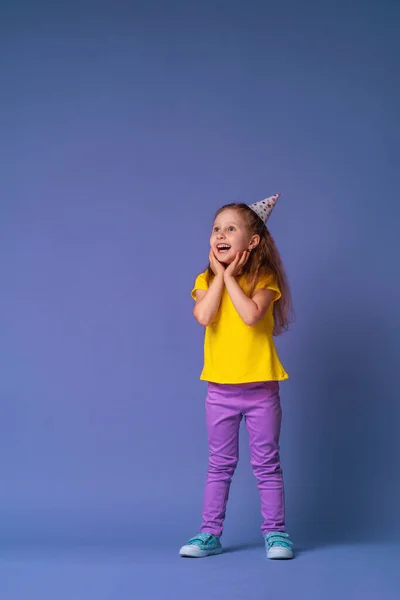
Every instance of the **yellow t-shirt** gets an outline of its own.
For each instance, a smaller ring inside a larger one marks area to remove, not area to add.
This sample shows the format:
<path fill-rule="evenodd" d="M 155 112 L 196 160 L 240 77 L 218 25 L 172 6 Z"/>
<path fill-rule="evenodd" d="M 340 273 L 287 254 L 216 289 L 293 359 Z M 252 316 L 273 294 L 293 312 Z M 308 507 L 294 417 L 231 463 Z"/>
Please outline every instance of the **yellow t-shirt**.
<path fill-rule="evenodd" d="M 218 312 L 212 323 L 206 327 L 204 343 L 204 365 L 200 379 L 211 382 L 225 384 L 234 384 L 287 379 L 288 375 L 284 369 L 278 357 L 273 339 L 274 318 L 272 302 L 263 318 L 252 326 L 246 325 L 235 308 L 225 286 L 224 288 Z M 275 301 L 282 297 L 275 275 L 271 274 L 261 278 L 255 289 L 267 288 L 276 291 Z M 208 290 L 207 271 L 197 276 L 191 297 L 196 298 L 196 290 Z M 243 291 L 247 290 L 243 275 L 237 280 Z"/>

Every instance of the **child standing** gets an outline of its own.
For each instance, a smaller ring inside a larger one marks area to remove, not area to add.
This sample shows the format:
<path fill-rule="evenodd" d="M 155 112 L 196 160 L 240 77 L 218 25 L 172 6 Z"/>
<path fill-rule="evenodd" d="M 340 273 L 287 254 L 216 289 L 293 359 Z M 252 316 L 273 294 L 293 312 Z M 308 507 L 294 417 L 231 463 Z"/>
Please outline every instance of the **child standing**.
<path fill-rule="evenodd" d="M 278 250 L 266 226 L 267 221 L 279 197 L 279 194 L 251 205 L 241 204 L 226 204 L 217 212 L 210 241 L 209 267 L 197 277 L 192 294 L 196 302 L 193 313 L 198 322 L 205 327 L 204 364 L 201 379 L 207 381 L 206 415 L 209 447 L 209 460 L 200 533 L 179 550 L 182 557 L 202 557 L 222 553 L 222 547 L 220 543 L 231 481 L 238 461 L 238 442 L 240 421 L 244 418 L 249 437 L 252 469 L 257 479 L 261 499 L 262 527 L 268 559 L 288 559 L 293 557 L 292 545 L 285 528 L 284 486 L 279 451 L 279 441 L 282 416 L 279 393 L 279 381 L 289 378 L 276 353 L 273 337 L 288 329 L 291 301 L 289 288 Z"/>

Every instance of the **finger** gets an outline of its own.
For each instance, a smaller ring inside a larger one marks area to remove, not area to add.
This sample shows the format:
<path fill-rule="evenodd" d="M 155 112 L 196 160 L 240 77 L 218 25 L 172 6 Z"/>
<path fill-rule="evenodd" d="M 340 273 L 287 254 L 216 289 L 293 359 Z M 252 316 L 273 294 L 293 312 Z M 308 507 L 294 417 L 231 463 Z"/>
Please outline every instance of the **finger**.
<path fill-rule="evenodd" d="M 218 257 L 213 250 L 213 257 L 216 262 L 219 262 L 219 258 Z"/>
<path fill-rule="evenodd" d="M 235 260 L 234 265 L 235 263 L 235 268 L 238 269 L 240 267 L 241 263 L 241 253 L 238 253 Z"/>
<path fill-rule="evenodd" d="M 241 271 L 246 263 L 248 259 L 248 255 L 246 251 L 242 254 L 241 259 L 238 265 L 238 270 Z"/>

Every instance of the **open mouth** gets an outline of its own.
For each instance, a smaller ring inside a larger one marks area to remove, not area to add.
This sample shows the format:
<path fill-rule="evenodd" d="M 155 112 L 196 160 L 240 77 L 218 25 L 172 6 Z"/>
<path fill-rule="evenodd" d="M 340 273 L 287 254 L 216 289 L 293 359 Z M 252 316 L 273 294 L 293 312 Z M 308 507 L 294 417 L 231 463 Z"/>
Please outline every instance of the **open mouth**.
<path fill-rule="evenodd" d="M 217 247 L 218 252 L 221 253 L 226 253 L 230 250 L 231 246 L 227 244 L 218 244 Z"/>

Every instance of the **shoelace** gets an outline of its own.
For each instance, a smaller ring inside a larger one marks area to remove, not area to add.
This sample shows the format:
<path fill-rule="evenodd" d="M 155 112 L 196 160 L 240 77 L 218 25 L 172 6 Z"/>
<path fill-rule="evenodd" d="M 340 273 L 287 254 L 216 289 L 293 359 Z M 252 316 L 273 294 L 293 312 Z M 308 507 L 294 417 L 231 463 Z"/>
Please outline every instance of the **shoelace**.
<path fill-rule="evenodd" d="M 196 536 L 192 538 L 188 541 L 188 545 L 192 545 L 200 541 L 201 543 L 205 543 L 211 539 L 213 537 L 212 534 L 205 533 L 201 533 Z"/>
<path fill-rule="evenodd" d="M 292 543 L 289 539 L 289 534 L 282 532 L 273 532 L 266 535 L 266 539 L 269 548 L 276 546 L 280 546 L 285 548 L 289 550 L 291 549 Z"/>

